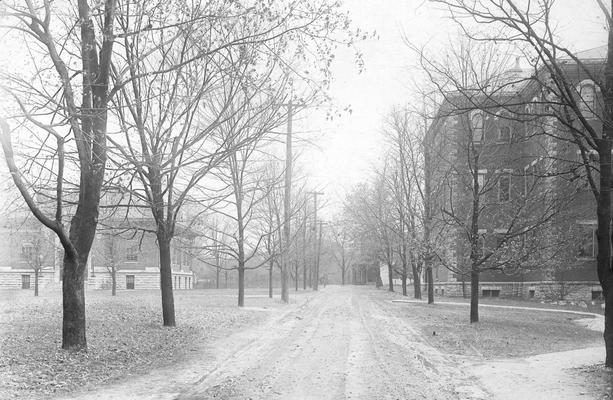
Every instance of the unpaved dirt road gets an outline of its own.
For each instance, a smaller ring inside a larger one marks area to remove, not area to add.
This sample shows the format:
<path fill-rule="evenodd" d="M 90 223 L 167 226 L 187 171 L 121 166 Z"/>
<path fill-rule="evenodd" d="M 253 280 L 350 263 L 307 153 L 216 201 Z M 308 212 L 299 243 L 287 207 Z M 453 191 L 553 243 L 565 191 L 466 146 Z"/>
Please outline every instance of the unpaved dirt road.
<path fill-rule="evenodd" d="M 293 297 L 294 304 L 272 310 L 255 309 L 251 311 L 271 313 L 265 325 L 249 328 L 217 340 L 190 361 L 136 378 L 127 377 L 125 381 L 91 392 L 75 394 L 67 398 L 82 400 L 101 399 L 165 400 L 170 399 L 390 399 L 487 399 L 492 398 L 474 383 L 474 378 L 466 373 L 466 365 L 462 365 L 442 354 L 425 342 L 423 337 L 402 319 L 389 312 L 393 305 L 371 288 L 328 287 L 315 294 L 311 293 Z"/>
<path fill-rule="evenodd" d="M 382 309 L 382 304 L 358 288 L 328 287 L 292 311 L 273 319 L 264 327 L 254 330 L 239 340 L 245 344 L 232 355 L 217 354 L 226 360 L 214 370 L 202 376 L 197 383 L 177 397 L 183 400 L 218 398 L 223 399 L 434 399 L 487 398 L 479 388 L 465 385 L 467 378 L 456 364 L 422 341 L 418 333 L 400 319 L 392 317 Z M 232 349 L 234 339 L 230 338 L 227 345 Z"/>

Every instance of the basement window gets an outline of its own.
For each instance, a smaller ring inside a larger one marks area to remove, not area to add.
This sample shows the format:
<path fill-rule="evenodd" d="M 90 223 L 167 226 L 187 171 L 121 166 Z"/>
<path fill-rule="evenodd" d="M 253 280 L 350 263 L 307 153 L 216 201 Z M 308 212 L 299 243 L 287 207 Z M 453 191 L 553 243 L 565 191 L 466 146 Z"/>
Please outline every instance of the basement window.
<path fill-rule="evenodd" d="M 483 289 L 482 292 L 482 297 L 499 297 L 500 293 L 500 290 L 488 289 Z"/>

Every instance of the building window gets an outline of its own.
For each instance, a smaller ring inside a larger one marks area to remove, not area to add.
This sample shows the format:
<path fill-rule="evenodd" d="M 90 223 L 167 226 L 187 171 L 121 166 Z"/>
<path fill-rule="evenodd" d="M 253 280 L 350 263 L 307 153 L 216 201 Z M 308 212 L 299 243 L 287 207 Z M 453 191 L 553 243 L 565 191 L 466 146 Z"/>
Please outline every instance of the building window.
<path fill-rule="evenodd" d="M 21 288 L 24 289 L 30 289 L 30 275 L 28 274 L 23 274 L 25 275 L 21 275 L 21 279 L 22 283 Z"/>
<path fill-rule="evenodd" d="M 538 175 L 538 170 L 536 161 L 531 164 L 525 167 L 524 168 L 524 194 L 527 195 L 532 191 L 536 182 Z"/>
<path fill-rule="evenodd" d="M 498 193 L 498 202 L 506 202 L 510 200 L 511 196 L 510 190 L 511 186 L 511 178 L 509 174 L 505 173 L 499 177 Z"/>
<path fill-rule="evenodd" d="M 511 142 L 511 127 L 509 126 L 502 126 L 498 128 L 498 142 L 504 143 L 508 143 Z"/>
<path fill-rule="evenodd" d="M 24 261 L 30 262 L 34 261 L 34 260 L 36 256 L 36 250 L 34 245 L 30 243 L 24 243 L 21 248 L 21 259 Z"/>
<path fill-rule="evenodd" d="M 487 170 L 478 170 L 477 173 L 478 173 L 477 180 L 480 190 L 481 191 L 483 191 L 483 189 L 485 186 L 486 182 L 486 178 Z"/>
<path fill-rule="evenodd" d="M 500 248 L 504 247 L 504 246 L 506 242 L 506 235 L 503 233 L 496 233 L 495 237 L 496 241 L 496 249 L 500 249 Z"/>
<path fill-rule="evenodd" d="M 135 276 L 133 275 L 126 275 L 126 289 L 134 289 L 135 287 Z"/>
<path fill-rule="evenodd" d="M 596 230 L 592 227 L 588 226 L 584 226 L 582 230 L 579 232 L 577 254 L 577 258 L 595 258 L 597 253 L 597 245 Z"/>
<path fill-rule="evenodd" d="M 129 246 L 126 251 L 126 261 L 131 262 L 137 262 L 138 260 L 139 249 L 138 245 L 132 245 L 134 246 Z"/>
<path fill-rule="evenodd" d="M 483 117 L 481 111 L 474 111 L 471 116 L 471 123 L 472 141 L 475 143 L 479 143 L 483 141 L 484 124 Z"/>
<path fill-rule="evenodd" d="M 579 107 L 580 111 L 584 117 L 589 118 L 593 118 L 595 114 L 594 115 L 596 91 L 595 86 L 593 82 L 588 80 L 582 82 L 579 86 L 578 91 L 580 97 L 579 100 Z"/>

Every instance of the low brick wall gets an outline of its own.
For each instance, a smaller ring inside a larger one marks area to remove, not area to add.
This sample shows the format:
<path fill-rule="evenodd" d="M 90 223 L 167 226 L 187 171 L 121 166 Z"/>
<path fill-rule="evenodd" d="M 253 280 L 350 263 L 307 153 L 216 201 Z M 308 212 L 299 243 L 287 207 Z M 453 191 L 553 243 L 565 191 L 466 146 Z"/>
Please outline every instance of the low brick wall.
<path fill-rule="evenodd" d="M 545 281 L 540 281 L 538 282 L 480 282 L 479 287 L 480 297 L 496 297 L 544 300 L 588 301 L 597 300 L 602 290 L 598 282 L 590 281 L 557 282 Z M 462 282 L 438 282 L 434 284 L 435 292 L 435 296 L 458 297 L 462 297 L 465 292 L 465 297 L 470 297 L 471 284 L 468 282 L 462 285 Z M 424 283 L 422 286 L 422 293 L 427 293 L 427 287 Z"/>

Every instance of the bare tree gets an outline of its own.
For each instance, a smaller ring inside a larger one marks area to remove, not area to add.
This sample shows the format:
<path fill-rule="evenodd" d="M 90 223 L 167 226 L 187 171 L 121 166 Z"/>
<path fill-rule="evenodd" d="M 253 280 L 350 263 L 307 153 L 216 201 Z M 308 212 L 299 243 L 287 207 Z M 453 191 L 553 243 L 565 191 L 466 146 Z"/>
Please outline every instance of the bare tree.
<path fill-rule="evenodd" d="M 347 226 L 342 222 L 340 221 L 335 223 L 331 223 L 330 226 L 329 236 L 331 236 L 333 246 L 332 251 L 332 255 L 340 268 L 341 276 L 341 285 L 345 285 L 347 275 L 351 266 L 355 259 L 355 255 L 353 251 L 353 242 Z"/>
<path fill-rule="evenodd" d="M 238 274 L 238 305 L 242 307 L 244 303 L 244 276 L 246 268 L 259 268 L 261 263 L 247 267 L 248 263 L 260 254 L 260 246 L 272 233 L 255 234 L 250 225 L 257 216 L 258 205 L 266 199 L 274 188 L 275 183 L 265 179 L 263 168 L 258 165 L 265 150 L 266 136 L 283 122 L 285 117 L 280 111 L 277 101 L 283 95 L 274 92 L 266 95 L 259 101 L 253 98 L 247 101 L 250 107 L 244 107 L 242 99 L 237 102 L 242 111 L 238 113 L 231 106 L 226 110 L 230 114 L 219 126 L 221 149 L 229 155 L 215 174 L 229 187 L 230 195 L 221 202 L 217 211 L 233 221 L 234 227 L 232 248 L 227 250 L 236 261 Z M 249 243 L 251 238 L 255 239 L 253 243 Z M 283 87 L 283 84 L 274 86 Z M 260 91 L 258 86 L 255 90 Z"/>
<path fill-rule="evenodd" d="M 8 121 L 3 117 L 0 121 L 1 134 L 0 138 L 6 161 L 14 182 L 34 216 L 57 235 L 64 251 L 62 286 L 63 308 L 62 349 L 81 351 L 87 349 L 85 313 L 84 278 L 87 260 L 95 234 L 98 217 L 98 207 L 107 158 L 107 115 L 110 96 L 109 85 L 114 39 L 114 25 L 117 9 L 115 0 L 107 0 L 98 4 L 95 14 L 87 0 L 79 0 L 65 6 L 69 9 L 59 13 L 55 4 L 48 0 L 35 3 L 31 1 L 6 3 L 6 15 L 9 19 L 8 28 L 21 33 L 21 38 L 31 51 L 32 72 L 30 78 L 2 75 L 19 111 L 14 119 L 19 125 L 23 124 L 36 136 L 28 144 L 45 156 L 35 169 L 23 168 L 26 163 L 15 150 Z M 55 203 L 54 212 L 41 208 L 31 183 L 40 179 L 28 175 L 27 171 L 44 177 L 54 190 L 47 190 L 48 194 L 54 196 Z M 74 208 L 66 210 L 65 202 L 67 193 L 65 167 L 78 176 L 78 184 L 71 185 L 74 195 Z M 64 226 L 66 211 L 72 214 L 68 232 Z M 64 20 L 62 16 L 78 19 L 78 24 Z M 26 158 L 34 153 L 30 150 L 24 153 Z M 67 29 L 72 26 L 80 29 Z"/>

